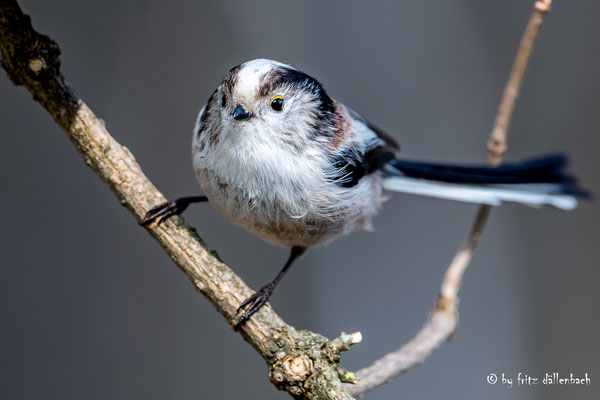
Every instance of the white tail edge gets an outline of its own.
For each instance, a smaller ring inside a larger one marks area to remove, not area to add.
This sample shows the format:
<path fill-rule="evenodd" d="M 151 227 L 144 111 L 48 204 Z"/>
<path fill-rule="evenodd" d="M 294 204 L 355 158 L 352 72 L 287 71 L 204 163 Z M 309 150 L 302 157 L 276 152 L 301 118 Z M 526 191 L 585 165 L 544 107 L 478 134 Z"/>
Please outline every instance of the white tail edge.
<path fill-rule="evenodd" d="M 518 203 L 534 207 L 539 207 L 547 205 L 566 210 L 571 210 L 577 207 L 578 202 L 575 197 L 567 194 L 551 193 L 561 187 L 557 184 L 532 184 L 474 185 L 450 183 L 398 176 L 389 176 L 384 179 L 383 186 L 386 190 L 465 202 L 498 206 L 504 201 Z"/>

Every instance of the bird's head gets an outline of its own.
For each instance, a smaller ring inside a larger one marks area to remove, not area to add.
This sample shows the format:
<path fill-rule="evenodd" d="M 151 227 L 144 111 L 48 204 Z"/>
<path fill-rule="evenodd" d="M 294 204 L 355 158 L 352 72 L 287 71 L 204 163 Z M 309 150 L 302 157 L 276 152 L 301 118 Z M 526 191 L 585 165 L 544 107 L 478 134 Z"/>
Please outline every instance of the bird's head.
<path fill-rule="evenodd" d="M 327 94 L 320 83 L 308 75 L 292 67 L 275 61 L 264 59 L 257 59 L 239 65 L 231 69 L 225 76 L 222 82 L 210 98 L 197 127 L 198 131 L 209 130 L 211 136 L 217 139 L 226 137 L 236 141 L 240 140 L 257 139 L 270 141 L 279 140 L 298 148 L 307 141 L 330 130 L 334 117 L 334 102 Z"/>

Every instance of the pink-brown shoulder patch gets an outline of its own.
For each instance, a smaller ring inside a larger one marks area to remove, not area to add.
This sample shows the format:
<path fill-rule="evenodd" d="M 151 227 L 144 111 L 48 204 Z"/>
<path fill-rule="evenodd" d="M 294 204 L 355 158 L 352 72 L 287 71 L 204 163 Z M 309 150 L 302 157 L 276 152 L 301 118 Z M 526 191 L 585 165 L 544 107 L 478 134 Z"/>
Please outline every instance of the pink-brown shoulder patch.
<path fill-rule="evenodd" d="M 333 134 L 330 141 L 328 149 L 331 153 L 332 152 L 336 151 L 349 137 L 351 133 L 351 122 L 352 120 L 342 105 L 338 102 L 334 100 L 334 125 Z"/>

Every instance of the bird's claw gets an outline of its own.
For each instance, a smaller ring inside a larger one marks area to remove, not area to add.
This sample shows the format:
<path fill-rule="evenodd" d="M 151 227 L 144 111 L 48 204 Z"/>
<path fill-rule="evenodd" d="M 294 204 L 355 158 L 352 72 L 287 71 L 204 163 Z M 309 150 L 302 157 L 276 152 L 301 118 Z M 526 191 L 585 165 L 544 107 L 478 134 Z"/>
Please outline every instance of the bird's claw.
<path fill-rule="evenodd" d="M 164 221 L 170 217 L 174 215 L 179 215 L 184 211 L 188 204 L 182 205 L 180 201 L 174 200 L 159 204 L 148 211 L 142 224 L 144 226 L 148 226 L 153 222 L 158 219 L 157 225 L 159 225 Z"/>
<path fill-rule="evenodd" d="M 268 301 L 272 291 L 272 288 L 268 285 L 267 285 L 242 302 L 242 304 L 238 308 L 237 313 L 241 312 L 247 305 L 248 307 L 243 314 L 238 320 L 234 327 L 234 330 L 238 331 L 240 327 L 247 322 L 250 317 L 257 311 Z"/>

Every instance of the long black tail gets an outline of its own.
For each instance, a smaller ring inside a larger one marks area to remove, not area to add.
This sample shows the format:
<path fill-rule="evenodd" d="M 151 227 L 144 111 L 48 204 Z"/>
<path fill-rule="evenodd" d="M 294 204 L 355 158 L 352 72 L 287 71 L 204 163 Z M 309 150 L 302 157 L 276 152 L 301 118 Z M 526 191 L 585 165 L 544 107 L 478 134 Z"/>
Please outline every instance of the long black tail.
<path fill-rule="evenodd" d="M 504 201 L 511 201 L 534 206 L 549 205 L 566 209 L 574 208 L 577 203 L 575 197 L 590 197 L 589 192 L 578 186 L 575 178 L 563 172 L 568 161 L 565 156 L 560 154 L 554 154 L 513 164 L 507 164 L 497 167 L 437 164 L 421 162 L 397 160 L 391 160 L 385 171 L 388 175 L 384 184 L 385 189 L 469 202 L 497 205 Z"/>
<path fill-rule="evenodd" d="M 390 164 L 405 176 L 410 177 L 451 183 L 485 185 L 496 184 L 533 184 L 546 183 L 559 184 L 561 193 L 588 197 L 589 193 L 578 186 L 575 178 L 564 173 L 568 158 L 561 154 L 553 154 L 546 156 L 531 159 L 518 163 L 505 164 L 498 167 L 438 164 L 431 163 L 399 160 L 392 160 Z"/>

